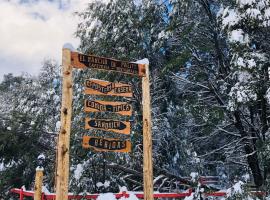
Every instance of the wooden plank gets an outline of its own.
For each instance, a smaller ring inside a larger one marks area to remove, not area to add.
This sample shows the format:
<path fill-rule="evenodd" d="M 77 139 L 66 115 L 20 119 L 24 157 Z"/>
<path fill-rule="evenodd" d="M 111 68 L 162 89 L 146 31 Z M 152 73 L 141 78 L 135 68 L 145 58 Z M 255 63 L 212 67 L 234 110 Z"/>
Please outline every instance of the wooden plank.
<path fill-rule="evenodd" d="M 84 106 L 85 112 L 110 112 L 119 114 L 127 116 L 131 116 L 132 114 L 132 106 L 129 104 L 125 102 L 110 102 L 106 101 L 90 100 L 85 100 L 85 108 Z"/>
<path fill-rule="evenodd" d="M 85 94 L 100 95 L 120 96 L 125 97 L 132 97 L 133 95 L 132 90 L 132 86 L 128 84 L 120 83 L 116 83 L 100 80 L 94 79 L 90 79 L 85 81 Z"/>
<path fill-rule="evenodd" d="M 130 152 L 131 150 L 131 142 L 128 140 L 122 140 L 114 139 L 102 138 L 87 136 L 83 136 L 83 142 L 82 144 L 83 148 L 92 148 L 96 151 L 115 152 Z"/>
<path fill-rule="evenodd" d="M 42 189 L 43 173 L 43 168 L 37 168 L 36 171 L 35 180 L 34 195 L 34 200 L 41 200 L 42 198 Z"/>
<path fill-rule="evenodd" d="M 113 120 L 97 119 L 86 118 L 85 123 L 85 129 L 94 129 L 106 131 L 109 131 L 122 134 L 126 134 L 126 135 L 130 134 L 130 131 L 131 127 L 130 122 L 124 121 Z"/>
<path fill-rule="evenodd" d="M 62 62 L 62 67 L 63 67 L 62 71 L 63 81 L 62 92 L 61 123 L 61 127 L 59 135 L 58 134 L 57 153 L 56 186 L 56 200 L 68 200 L 68 194 L 69 172 L 69 162 L 70 140 L 71 123 L 72 107 L 72 96 L 73 98 L 72 91 L 73 93 L 72 86 L 72 74 L 71 57 L 71 53 L 69 49 L 63 49 Z"/>
<path fill-rule="evenodd" d="M 109 71 L 113 71 L 127 74 L 141 76 L 145 76 L 145 67 L 143 64 L 131 63 L 133 62 L 122 61 L 110 58 L 100 57 L 92 55 L 87 55 L 76 52 L 72 52 L 71 55 L 71 64 L 76 68 L 87 68 L 103 70 Z"/>
<path fill-rule="evenodd" d="M 149 76 L 150 78 L 149 66 L 147 65 L 145 66 L 146 72 L 146 76 L 142 78 L 142 94 L 143 116 L 143 164 L 144 186 L 144 200 L 153 200 L 153 173 L 152 154 L 152 133 L 151 110 L 151 106 L 150 87 L 150 83 Z"/>

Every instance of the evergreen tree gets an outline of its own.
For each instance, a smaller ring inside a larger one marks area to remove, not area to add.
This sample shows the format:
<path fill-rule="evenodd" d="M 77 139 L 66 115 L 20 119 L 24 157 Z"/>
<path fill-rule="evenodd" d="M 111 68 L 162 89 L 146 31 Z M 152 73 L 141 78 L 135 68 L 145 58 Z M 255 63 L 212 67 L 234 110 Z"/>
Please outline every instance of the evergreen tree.
<path fill-rule="evenodd" d="M 0 171 L 1 175 L 0 190 L 2 195 L 7 199 L 9 199 L 8 193 L 9 189 L 15 187 L 19 188 L 24 185 L 28 188 L 32 188 L 35 175 L 35 169 L 37 166 L 37 156 L 42 153 L 47 156 L 47 160 L 45 185 L 52 186 L 53 182 L 54 170 L 55 150 L 56 123 L 59 119 L 59 114 L 55 111 L 59 109 L 59 88 L 60 84 L 56 64 L 46 61 L 39 77 L 32 77 L 27 75 L 16 77 L 9 75 L 4 77 L 4 80 L 1 84 L 1 112 L 0 152 L 0 162 L 4 165 L 4 169 Z"/>

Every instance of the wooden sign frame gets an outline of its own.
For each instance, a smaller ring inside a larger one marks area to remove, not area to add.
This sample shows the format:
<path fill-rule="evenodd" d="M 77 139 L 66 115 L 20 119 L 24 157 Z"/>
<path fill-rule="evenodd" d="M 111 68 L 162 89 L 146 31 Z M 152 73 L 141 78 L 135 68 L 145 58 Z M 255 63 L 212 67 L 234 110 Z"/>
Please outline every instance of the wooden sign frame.
<path fill-rule="evenodd" d="M 85 104 L 84 108 L 85 112 L 109 112 L 118 114 L 126 116 L 131 116 L 132 114 L 132 105 L 129 104 L 125 102 L 114 102 L 95 100 L 85 100 Z"/>
<path fill-rule="evenodd" d="M 142 77 L 142 85 L 143 125 L 143 166 L 144 188 L 144 200 L 153 200 L 153 177 L 152 154 L 151 109 L 150 92 L 150 83 L 149 78 L 150 74 L 148 65 L 126 62 L 108 58 L 84 55 L 77 52 L 73 52 L 68 48 L 63 48 L 62 53 L 63 79 L 62 90 L 63 88 L 62 96 L 61 119 L 61 127 L 57 142 L 56 165 L 56 200 L 68 200 L 69 169 L 70 134 L 71 126 L 72 98 L 72 80 L 72 66 L 75 68 L 87 68 L 113 71 L 123 73 L 140 76 Z M 86 92 L 86 94 L 94 94 L 92 93 Z M 99 95 L 103 95 L 102 91 Z M 104 94 L 107 95 L 114 95 L 112 94 Z M 126 96 L 131 98 L 132 96 Z"/>
<path fill-rule="evenodd" d="M 96 151 L 103 152 L 122 152 L 127 153 L 131 151 L 131 142 L 128 140 L 123 140 L 107 138 L 103 138 L 87 136 L 83 136 L 83 142 L 82 144 L 83 148 L 92 148 Z"/>
<path fill-rule="evenodd" d="M 87 55 L 76 52 L 72 52 L 71 55 L 71 65 L 72 65 L 76 68 L 87 68 L 103 70 L 109 71 L 113 71 L 127 74 L 141 76 L 145 76 L 145 67 L 143 64 L 139 64 L 125 61 L 121 61 L 119 60 L 91 55 Z"/>
<path fill-rule="evenodd" d="M 131 85 L 122 83 L 115 83 L 107 81 L 95 79 L 90 79 L 85 81 L 85 94 L 94 95 L 105 95 L 116 96 L 127 97 L 131 97 L 133 96 L 132 87 Z"/>
<path fill-rule="evenodd" d="M 85 120 L 85 128 L 86 130 L 93 129 L 107 131 L 123 134 L 129 135 L 130 133 L 131 127 L 131 123 L 127 121 L 112 120 L 106 119 L 92 119 L 87 117 Z"/>

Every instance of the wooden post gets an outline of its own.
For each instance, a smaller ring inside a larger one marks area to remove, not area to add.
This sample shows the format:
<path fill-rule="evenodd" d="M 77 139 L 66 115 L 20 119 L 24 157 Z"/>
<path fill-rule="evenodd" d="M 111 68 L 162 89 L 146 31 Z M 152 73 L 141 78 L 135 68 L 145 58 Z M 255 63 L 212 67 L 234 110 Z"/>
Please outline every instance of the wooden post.
<path fill-rule="evenodd" d="M 56 182 L 56 200 L 68 200 L 68 194 L 69 172 L 69 161 L 70 139 L 71 122 L 72 108 L 72 75 L 71 56 L 71 52 L 68 48 L 63 48 L 62 53 L 62 71 L 63 79 L 62 96 L 61 119 L 61 127 L 58 139 L 57 152 L 57 159 Z"/>
<path fill-rule="evenodd" d="M 43 169 L 42 167 L 38 167 L 36 170 L 35 182 L 34 193 L 34 200 L 41 200 L 42 196 L 42 189 L 43 173 Z"/>
<path fill-rule="evenodd" d="M 152 129 L 151 116 L 151 108 L 150 87 L 150 83 L 149 79 L 150 75 L 149 69 L 149 65 L 145 65 L 146 76 L 142 78 L 142 94 L 143 116 L 143 165 L 144 187 L 144 200 L 153 200 L 153 176 L 152 155 L 152 134 L 151 127 Z"/>

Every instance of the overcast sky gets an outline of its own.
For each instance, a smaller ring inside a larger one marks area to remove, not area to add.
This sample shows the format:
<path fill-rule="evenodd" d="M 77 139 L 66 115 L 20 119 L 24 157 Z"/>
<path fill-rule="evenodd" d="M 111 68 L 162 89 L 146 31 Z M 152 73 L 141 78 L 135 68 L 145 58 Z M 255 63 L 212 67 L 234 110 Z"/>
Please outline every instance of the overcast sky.
<path fill-rule="evenodd" d="M 79 40 L 74 38 L 74 34 L 79 19 L 72 14 L 76 11 L 82 11 L 87 5 L 88 0 L 17 0 L 0 0 L 0 52 L 0 81 L 2 81 L 4 74 L 11 73 L 19 76 L 23 71 L 32 74 L 37 74 L 42 65 L 43 60 L 46 58 L 54 59 L 60 63 L 61 57 L 61 51 L 63 44 L 68 42 L 73 44 L 74 48 L 78 48 Z"/>

